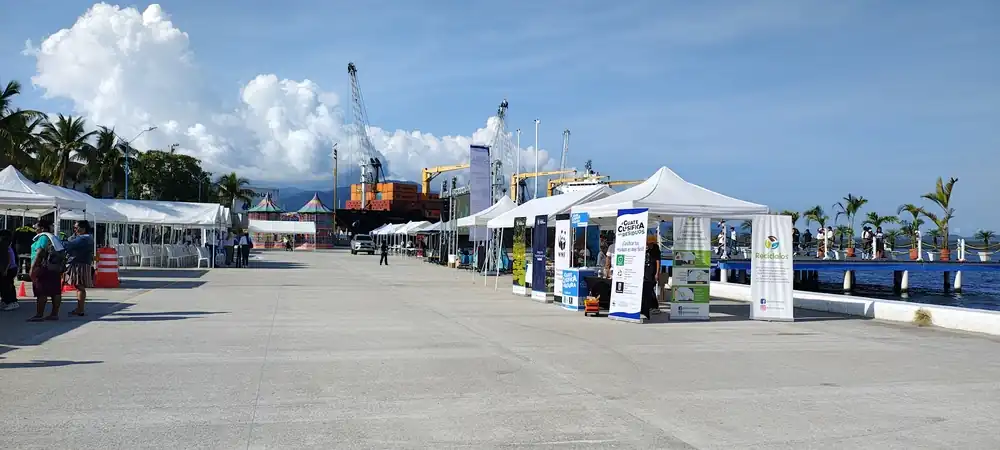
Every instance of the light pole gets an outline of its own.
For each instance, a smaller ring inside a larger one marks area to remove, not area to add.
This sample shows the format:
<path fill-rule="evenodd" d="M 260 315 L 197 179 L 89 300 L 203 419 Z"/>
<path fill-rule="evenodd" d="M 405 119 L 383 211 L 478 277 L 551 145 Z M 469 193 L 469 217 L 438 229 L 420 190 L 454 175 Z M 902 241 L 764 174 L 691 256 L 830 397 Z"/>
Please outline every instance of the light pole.
<path fill-rule="evenodd" d="M 534 161 L 535 166 L 534 171 L 536 174 L 539 172 L 538 161 L 538 138 L 539 126 L 540 120 L 535 118 L 535 128 Z M 534 179 L 534 192 L 533 199 L 538 197 L 538 177 L 537 175 L 533 177 Z"/>
<path fill-rule="evenodd" d="M 130 174 L 129 159 L 129 151 L 132 140 L 133 141 L 145 133 L 156 129 L 156 126 L 151 126 L 141 131 L 130 140 L 124 141 L 125 145 L 124 152 L 124 166 L 125 178 L 124 199 L 128 201 L 129 172 Z M 117 139 L 122 140 L 121 137 L 116 134 L 114 135 L 119 138 Z"/>
<path fill-rule="evenodd" d="M 520 170 L 520 144 L 521 131 L 518 127 L 516 130 L 516 141 L 517 148 L 515 154 L 515 169 L 514 174 L 518 174 Z"/>

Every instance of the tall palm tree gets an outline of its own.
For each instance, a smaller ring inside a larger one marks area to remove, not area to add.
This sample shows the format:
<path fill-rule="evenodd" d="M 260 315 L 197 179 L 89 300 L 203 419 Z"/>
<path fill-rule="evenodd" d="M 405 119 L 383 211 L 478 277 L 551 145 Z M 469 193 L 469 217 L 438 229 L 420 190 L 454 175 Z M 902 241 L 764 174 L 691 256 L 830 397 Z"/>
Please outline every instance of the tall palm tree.
<path fill-rule="evenodd" d="M 942 236 L 942 232 L 940 228 L 931 229 L 927 234 L 931 239 L 934 247 L 938 247 L 939 240 Z"/>
<path fill-rule="evenodd" d="M 14 98 L 21 93 L 21 86 L 19 82 L 13 80 L 8 82 L 6 86 L 0 93 L 0 159 L 5 163 L 16 163 L 23 167 L 30 162 L 30 152 L 34 145 L 34 130 L 44 118 L 43 114 L 37 111 L 18 109 L 14 107 Z"/>
<path fill-rule="evenodd" d="M 845 216 L 848 222 L 849 233 L 848 237 L 850 242 L 848 248 L 853 248 L 854 244 L 854 239 L 855 219 L 859 211 L 868 201 L 862 196 L 855 196 L 849 193 L 848 196 L 844 197 L 841 202 L 834 204 L 834 209 L 836 210 L 835 223 L 841 215 Z"/>
<path fill-rule="evenodd" d="M 934 214 L 924 211 L 923 214 L 935 224 L 939 228 L 944 240 L 941 250 L 949 250 L 949 222 L 954 216 L 955 210 L 950 207 L 950 201 L 955 183 L 959 180 L 953 176 L 946 184 L 940 176 L 937 180 L 935 191 L 922 195 L 921 198 L 928 200 L 941 208 L 942 212 L 940 215 Z"/>
<path fill-rule="evenodd" d="M 899 230 L 908 240 L 910 249 L 916 249 L 919 241 L 918 232 L 923 223 L 923 219 L 917 219 L 913 221 L 902 220 Z"/>
<path fill-rule="evenodd" d="M 234 210 L 236 201 L 251 201 L 253 193 L 253 191 L 245 187 L 250 183 L 246 178 L 239 177 L 234 171 L 232 173 L 220 176 L 216 183 L 218 188 L 217 194 L 221 204 L 227 205 Z"/>
<path fill-rule="evenodd" d="M 793 227 L 795 227 L 798 219 L 800 218 L 800 216 L 799 212 L 795 211 L 788 210 L 784 210 L 779 214 L 782 215 L 790 216 L 792 220 Z"/>
<path fill-rule="evenodd" d="M 843 249 L 850 248 L 845 246 L 845 241 L 849 236 L 852 240 L 851 247 L 853 247 L 853 242 L 854 230 L 850 226 L 846 225 L 837 225 L 834 230 L 834 234 L 837 240 L 838 244 L 838 248 Z"/>
<path fill-rule="evenodd" d="M 898 223 L 899 221 L 898 216 L 882 216 L 875 212 L 869 212 L 866 216 L 861 226 L 868 225 L 877 228 L 890 223 Z"/>
<path fill-rule="evenodd" d="M 85 120 L 81 117 L 64 116 L 60 114 L 55 122 L 48 122 L 43 125 L 39 136 L 42 142 L 41 161 L 42 175 L 53 184 L 60 186 L 65 186 L 67 170 L 71 161 L 85 162 L 93 158 L 93 147 L 89 142 L 91 138 L 96 135 L 95 131 L 87 132 Z"/>
<path fill-rule="evenodd" d="M 99 196 L 108 194 L 112 197 L 117 197 L 118 191 L 124 187 L 125 154 L 125 145 L 115 133 L 113 129 L 103 126 L 98 129 L 93 152 L 88 155 L 87 167 L 88 175 L 93 182 L 92 195 Z M 130 163 L 135 166 L 136 161 L 135 156 L 129 155 Z"/>
<path fill-rule="evenodd" d="M 885 232 L 884 235 L 887 245 L 887 250 L 891 250 L 896 247 L 896 243 L 899 237 L 905 233 L 901 229 L 893 229 Z"/>

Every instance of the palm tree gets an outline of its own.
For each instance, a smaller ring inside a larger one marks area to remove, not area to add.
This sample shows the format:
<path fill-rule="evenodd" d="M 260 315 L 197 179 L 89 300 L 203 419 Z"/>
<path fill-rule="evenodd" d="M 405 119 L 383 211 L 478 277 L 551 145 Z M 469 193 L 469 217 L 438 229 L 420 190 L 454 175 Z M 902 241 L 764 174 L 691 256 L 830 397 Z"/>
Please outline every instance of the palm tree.
<path fill-rule="evenodd" d="M 898 216 L 882 216 L 875 212 L 869 212 L 866 216 L 864 222 L 863 220 L 862 226 L 866 225 L 870 225 L 873 227 L 878 228 L 885 224 L 892 223 L 898 223 L 899 221 Z"/>
<path fill-rule="evenodd" d="M 816 222 L 821 227 L 826 227 L 826 223 L 829 219 L 821 206 L 818 205 L 803 212 L 803 216 L 806 221 L 807 228 L 811 222 Z"/>
<path fill-rule="evenodd" d="M 868 200 L 861 196 L 855 196 L 852 194 L 848 194 L 848 196 L 843 198 L 843 201 L 834 204 L 834 207 L 837 212 L 834 220 L 836 221 L 842 215 L 846 216 L 850 233 L 848 236 L 850 241 L 849 248 L 854 248 L 854 237 L 855 219 L 862 206 L 868 202 Z"/>
<path fill-rule="evenodd" d="M 849 247 L 845 247 L 845 239 L 849 237 L 852 239 L 851 247 L 853 247 L 853 239 L 854 231 L 850 226 L 846 225 L 837 225 L 834 231 L 835 236 L 837 239 L 838 244 L 838 248 L 842 249 L 851 248 Z"/>
<path fill-rule="evenodd" d="M 901 234 L 907 237 L 910 249 L 917 249 L 919 239 L 918 234 L 920 228 L 923 224 L 923 219 L 917 219 L 914 221 L 910 221 L 902 220 L 899 230 Z"/>
<path fill-rule="evenodd" d="M 938 242 L 939 240 L 942 236 L 942 232 L 940 228 L 936 228 L 929 231 L 927 234 L 932 240 L 933 245 L 934 247 L 938 247 Z"/>
<path fill-rule="evenodd" d="M 236 201 L 244 201 L 248 202 L 252 200 L 253 191 L 245 187 L 250 183 L 246 178 L 241 178 L 234 171 L 232 173 L 220 176 L 216 183 L 218 188 L 217 194 L 221 204 L 227 205 L 234 210 Z"/>
<path fill-rule="evenodd" d="M 780 215 L 783 215 L 790 216 L 792 220 L 793 227 L 795 227 L 798 219 L 800 218 L 800 215 L 797 211 L 785 210 L 780 213 Z"/>
<path fill-rule="evenodd" d="M 940 176 L 937 181 L 935 191 L 922 195 L 921 198 L 931 201 L 936 205 L 941 208 L 942 212 L 941 216 L 924 211 L 923 214 L 935 224 L 939 229 L 944 239 L 941 249 L 945 251 L 949 250 L 949 222 L 954 216 L 954 209 L 950 207 L 950 201 L 954 185 L 959 179 L 952 177 L 946 184 Z M 944 254 L 941 259 L 945 259 Z"/>
<path fill-rule="evenodd" d="M 118 191 L 124 187 L 125 154 L 125 145 L 115 133 L 113 129 L 101 126 L 98 130 L 94 149 L 87 163 L 88 175 L 93 182 L 92 194 L 98 197 L 109 193 L 111 197 L 117 197 Z M 129 155 L 130 162 L 134 167 L 137 162 L 135 156 Z"/>
<path fill-rule="evenodd" d="M 34 146 L 34 129 L 44 119 L 44 115 L 37 111 L 16 109 L 13 105 L 14 98 L 21 93 L 21 86 L 19 82 L 13 80 L 8 82 L 6 86 L 0 93 L 0 161 L 4 163 L 16 163 L 22 166 L 27 165 L 30 161 L 30 153 Z"/>
<path fill-rule="evenodd" d="M 988 251 L 990 246 L 990 241 L 995 237 L 995 233 L 990 230 L 986 230 L 982 229 L 984 230 L 979 230 L 975 233 L 974 238 L 982 242 L 984 247 L 984 251 Z"/>
<path fill-rule="evenodd" d="M 82 117 L 64 116 L 60 114 L 55 122 L 47 122 L 42 127 L 40 137 L 42 144 L 40 155 L 41 174 L 53 184 L 60 186 L 65 186 L 67 170 L 71 161 L 85 162 L 93 158 L 93 147 L 89 141 L 92 136 L 96 135 L 96 131 L 86 132 L 85 121 Z"/>
<path fill-rule="evenodd" d="M 883 233 L 887 244 L 887 250 L 891 250 L 896 247 L 896 243 L 899 237 L 905 233 L 900 229 L 893 229 Z"/>

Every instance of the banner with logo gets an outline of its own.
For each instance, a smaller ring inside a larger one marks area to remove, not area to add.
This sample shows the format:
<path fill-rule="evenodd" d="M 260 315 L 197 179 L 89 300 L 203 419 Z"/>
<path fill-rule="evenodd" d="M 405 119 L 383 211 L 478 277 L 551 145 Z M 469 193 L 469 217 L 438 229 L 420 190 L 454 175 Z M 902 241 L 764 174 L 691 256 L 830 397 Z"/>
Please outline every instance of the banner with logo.
<path fill-rule="evenodd" d="M 548 286 L 547 279 L 547 248 L 548 226 L 548 215 L 539 215 L 534 217 L 534 226 L 532 234 L 532 248 L 533 260 L 531 289 L 532 287 L 532 299 L 544 302 L 552 302 L 550 295 L 551 291 Z"/>
<path fill-rule="evenodd" d="M 614 254 L 611 262 L 612 278 L 612 291 L 610 301 L 609 317 L 613 319 L 642 323 L 642 319 L 640 315 L 642 300 L 642 292 L 646 250 L 646 239 L 648 220 L 648 209 L 626 209 L 618 210 L 615 233 Z"/>
<path fill-rule="evenodd" d="M 759 215 L 752 218 L 751 293 L 752 306 L 750 316 L 751 320 L 788 321 L 794 320 L 793 283 L 794 279 L 791 217 L 782 215 Z"/>
<path fill-rule="evenodd" d="M 513 294 L 524 296 L 528 294 L 526 287 L 526 266 L 527 262 L 526 255 L 526 217 L 514 217 L 513 236 L 512 264 Z"/>
<path fill-rule="evenodd" d="M 469 208 L 472 213 L 477 213 L 486 209 L 492 205 L 491 197 L 492 187 L 489 147 L 477 145 L 470 145 Z M 473 242 L 486 241 L 488 236 L 486 227 L 478 226 L 470 228 L 470 234 L 469 239 Z"/>
<path fill-rule="evenodd" d="M 676 217 L 673 220 L 673 237 L 674 241 L 671 296 L 671 320 L 709 320 L 711 259 L 710 218 Z"/>
<path fill-rule="evenodd" d="M 571 259 L 574 249 L 571 233 L 570 220 L 570 214 L 561 214 L 556 216 L 554 255 L 554 302 L 561 302 L 563 293 L 563 270 L 571 267 Z"/>

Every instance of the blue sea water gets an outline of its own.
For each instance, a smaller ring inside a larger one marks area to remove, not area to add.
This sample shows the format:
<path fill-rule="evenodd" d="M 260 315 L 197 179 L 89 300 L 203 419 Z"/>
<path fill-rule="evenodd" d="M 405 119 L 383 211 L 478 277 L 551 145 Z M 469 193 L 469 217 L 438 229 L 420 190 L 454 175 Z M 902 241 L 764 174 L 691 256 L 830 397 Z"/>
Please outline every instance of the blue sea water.
<path fill-rule="evenodd" d="M 943 274 L 930 272 L 909 272 L 910 291 L 908 298 L 901 298 L 892 291 L 893 276 L 892 272 L 882 271 L 856 271 L 856 285 L 851 295 L 941 305 L 1000 311 L 1000 272 L 962 272 L 962 293 L 951 291 L 945 294 Z M 820 292 L 842 293 L 843 273 L 834 271 L 820 271 Z M 951 274 L 951 281 L 954 282 L 954 274 Z"/>

